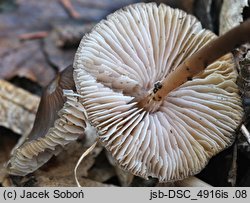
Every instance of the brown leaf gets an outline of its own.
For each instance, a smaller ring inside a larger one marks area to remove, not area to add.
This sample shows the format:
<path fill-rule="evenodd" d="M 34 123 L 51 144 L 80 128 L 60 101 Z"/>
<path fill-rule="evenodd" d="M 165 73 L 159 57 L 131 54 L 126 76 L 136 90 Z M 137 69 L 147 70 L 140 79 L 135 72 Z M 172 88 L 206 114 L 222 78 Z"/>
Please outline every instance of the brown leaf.
<path fill-rule="evenodd" d="M 79 16 L 78 18 L 83 19 L 88 22 L 99 21 L 105 17 L 107 15 L 117 9 L 133 3 L 140 2 L 140 0 L 77 0 L 73 1 L 71 0 L 72 8 L 73 6 L 74 10 Z"/>
<path fill-rule="evenodd" d="M 40 85 L 45 86 L 55 75 L 54 71 L 48 64 L 42 52 L 40 40 L 27 41 L 21 42 L 18 38 L 20 35 L 32 32 L 41 31 L 45 31 L 50 29 L 50 23 L 62 18 L 68 18 L 68 15 L 57 1 L 43 0 L 45 1 L 25 0 L 18 0 L 15 12 L 6 12 L 0 13 L 1 22 L 0 27 L 0 78 L 9 79 L 17 75 L 22 77 L 26 77 L 34 81 L 37 81 Z"/>
<path fill-rule="evenodd" d="M 40 98 L 37 96 L 30 93 L 7 82 L 3 80 L 0 80 L 0 110 L 1 108 L 0 115 L 0 125 L 10 129 L 14 131 L 13 132 L 24 135 L 27 135 L 31 129 L 33 122 L 35 118 L 35 114 L 39 103 Z"/>
<path fill-rule="evenodd" d="M 1 57 L 0 66 L 0 78 L 10 79 L 17 75 L 17 76 L 24 77 L 28 78 L 33 81 L 37 81 L 40 85 L 44 86 L 48 84 L 52 79 L 55 75 L 54 70 L 48 65 L 44 56 L 41 50 L 41 46 L 39 41 L 28 41 L 20 42 L 12 38 L 0 40 L 0 45 L 1 49 L 5 49 L 5 50 L 0 51 L 0 59 Z M 4 44 L 3 47 L 1 41 L 9 41 L 10 46 L 4 47 Z"/>

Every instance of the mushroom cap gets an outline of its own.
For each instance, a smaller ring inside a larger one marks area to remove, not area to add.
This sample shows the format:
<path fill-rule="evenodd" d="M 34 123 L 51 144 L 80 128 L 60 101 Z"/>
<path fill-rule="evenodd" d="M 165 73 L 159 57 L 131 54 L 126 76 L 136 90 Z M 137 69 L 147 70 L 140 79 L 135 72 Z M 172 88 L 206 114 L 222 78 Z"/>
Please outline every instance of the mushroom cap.
<path fill-rule="evenodd" d="M 48 161 L 53 155 L 57 155 L 63 148 L 66 145 L 75 140 L 84 133 L 84 130 L 86 126 L 86 116 L 84 108 L 79 104 L 76 96 L 74 95 L 73 90 L 63 90 L 66 89 L 74 89 L 73 72 L 72 66 L 67 68 L 54 79 L 48 86 L 43 93 L 38 109 L 34 125 L 30 133 L 20 146 L 15 147 L 7 164 L 8 172 L 13 175 L 23 176 L 34 171 Z"/>
<path fill-rule="evenodd" d="M 86 110 L 89 121 L 97 130 L 99 140 L 112 155 L 120 167 L 144 178 L 155 177 L 161 182 L 178 180 L 198 173 L 204 168 L 210 158 L 230 145 L 234 139 L 234 133 L 241 121 L 243 112 L 236 80 L 237 74 L 231 54 L 225 55 L 207 67 L 204 71 L 170 93 L 156 112 L 150 113 L 138 107 L 134 99 L 153 88 L 155 83 L 162 80 L 182 62 L 217 36 L 213 33 L 202 28 L 196 18 L 178 9 L 173 9 L 163 4 L 158 6 L 153 3 L 139 3 L 121 9 L 110 15 L 95 26 L 90 33 L 84 36 L 76 53 L 74 63 L 74 79 L 81 103 Z"/>

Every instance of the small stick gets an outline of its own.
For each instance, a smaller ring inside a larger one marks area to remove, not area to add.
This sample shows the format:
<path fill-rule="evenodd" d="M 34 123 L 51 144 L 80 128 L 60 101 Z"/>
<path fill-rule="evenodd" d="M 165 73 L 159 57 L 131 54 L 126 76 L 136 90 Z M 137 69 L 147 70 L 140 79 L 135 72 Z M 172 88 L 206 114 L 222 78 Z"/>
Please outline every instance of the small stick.
<path fill-rule="evenodd" d="M 41 31 L 37 32 L 25 33 L 18 36 L 19 39 L 22 40 L 29 40 L 40 39 L 44 38 L 48 36 L 48 32 L 46 31 Z"/>
<path fill-rule="evenodd" d="M 71 2 L 71 0 L 60 0 L 61 3 L 65 9 L 70 15 L 71 17 L 75 19 L 79 19 L 81 17 L 79 13 L 75 10 Z"/>
<path fill-rule="evenodd" d="M 74 169 L 74 174 L 75 180 L 77 184 L 78 187 L 82 187 L 79 182 L 77 176 L 77 170 L 80 164 L 85 157 L 94 149 L 97 144 L 97 140 L 95 143 L 94 141 L 94 144 L 87 149 L 81 156 L 78 161 Z"/>
<path fill-rule="evenodd" d="M 248 143 L 249 145 L 250 143 L 250 134 L 248 130 L 244 124 L 242 124 L 240 129 L 242 133 L 246 139 Z"/>
<path fill-rule="evenodd" d="M 220 57 L 222 56 L 243 44 L 250 41 L 250 20 L 247 20 L 240 25 L 234 28 L 228 32 L 214 40 L 210 42 L 205 46 L 195 53 L 181 64 L 172 72 L 161 82 L 157 82 L 153 90 L 144 98 L 139 101 L 138 106 L 145 109 L 149 111 L 155 111 L 155 108 L 152 109 L 152 103 L 156 102 L 161 103 L 168 94 L 170 92 L 189 80 L 202 71 L 210 64 Z"/>

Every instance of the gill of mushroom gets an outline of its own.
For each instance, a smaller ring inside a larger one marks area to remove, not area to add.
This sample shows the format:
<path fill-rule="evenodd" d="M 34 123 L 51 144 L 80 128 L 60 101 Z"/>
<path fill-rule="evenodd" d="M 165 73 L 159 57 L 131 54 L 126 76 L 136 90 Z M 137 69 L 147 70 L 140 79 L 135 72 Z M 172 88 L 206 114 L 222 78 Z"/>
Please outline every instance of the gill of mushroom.
<path fill-rule="evenodd" d="M 168 93 L 175 89 L 187 81 L 192 79 L 196 75 L 203 71 L 207 66 L 220 57 L 233 50 L 245 43 L 250 42 L 250 20 L 248 20 L 239 25 L 232 29 L 223 35 L 210 42 L 210 43 L 199 50 L 177 67 L 175 71 L 171 72 L 163 81 L 159 81 L 155 84 L 153 89 L 149 93 L 145 93 L 140 97 L 136 99 L 140 108 L 144 108 L 149 111 L 156 111 L 164 100 Z M 248 143 L 250 144 L 250 134 L 246 126 L 242 123 L 240 127 L 242 133 L 245 137 Z"/>
<path fill-rule="evenodd" d="M 213 51 L 218 53 L 209 56 L 209 60 L 202 66 L 191 66 L 182 73 L 182 69 L 178 68 L 169 74 L 170 70 L 176 67 L 171 65 L 173 61 L 186 61 L 183 52 L 177 52 L 185 46 L 192 50 L 192 43 L 188 43 L 190 39 L 190 33 L 197 34 L 201 39 L 196 47 L 196 51 L 214 38 L 214 34 L 199 27 L 196 19 L 178 10 L 174 10 L 164 5 L 158 7 L 154 4 L 138 4 L 129 6 L 112 14 L 95 26 L 91 33 L 84 36 L 75 55 L 74 66 L 74 76 L 78 94 L 83 98 L 79 100 L 86 110 L 92 125 L 97 129 L 99 140 L 114 157 L 118 165 L 136 175 L 146 178 L 150 176 L 158 178 L 160 182 L 178 180 L 197 173 L 205 166 L 211 157 L 231 144 L 234 139 L 233 134 L 241 121 L 243 112 L 238 89 L 235 82 L 237 75 L 231 54 L 223 55 L 235 47 L 226 47 L 229 49 L 223 52 L 224 47 Z M 188 83 L 182 84 L 197 74 L 220 56 L 223 56 Z M 162 82 L 156 82 L 152 90 L 147 93 L 155 79 L 164 78 Z M 196 64 L 200 51 L 190 61 Z M 165 49 L 170 59 L 163 58 Z M 159 63 L 159 57 L 164 67 L 155 65 Z M 166 98 L 167 90 L 171 91 L 171 95 Z M 164 45 L 177 48 L 172 50 Z M 241 32 L 242 28 L 236 28 L 237 32 Z M 175 92 L 171 90 L 179 87 Z M 174 24 L 168 25 L 169 21 Z M 191 57 L 187 53 L 186 57 Z"/>
<path fill-rule="evenodd" d="M 230 52 L 241 45 L 246 43 L 250 41 L 250 34 L 249 36 L 250 28 L 250 20 L 248 20 L 237 26 L 223 35 L 215 39 L 195 53 L 178 66 L 175 71 L 172 72 L 161 81 L 155 83 L 154 87 L 148 94 L 143 96 L 138 102 L 138 106 L 146 109 L 149 111 L 154 111 L 158 109 L 156 108 L 152 109 L 151 107 L 155 105 L 160 106 L 162 102 L 169 93 L 189 80 L 190 80 L 196 75 L 203 71 L 209 65 L 217 59 L 226 54 Z"/>

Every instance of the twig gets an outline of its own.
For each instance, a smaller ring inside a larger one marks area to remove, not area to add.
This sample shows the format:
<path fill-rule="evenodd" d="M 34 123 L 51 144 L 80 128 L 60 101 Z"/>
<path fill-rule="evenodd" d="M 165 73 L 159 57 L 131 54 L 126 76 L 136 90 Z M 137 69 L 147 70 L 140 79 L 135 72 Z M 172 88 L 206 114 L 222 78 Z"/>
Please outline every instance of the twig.
<path fill-rule="evenodd" d="M 248 143 L 249 145 L 250 143 L 250 134 L 248 130 L 244 124 L 242 124 L 240 129 L 242 133 L 246 139 Z"/>
<path fill-rule="evenodd" d="M 48 32 L 46 31 L 41 31 L 37 32 L 25 33 L 18 36 L 19 39 L 22 40 L 29 40 L 40 39 L 44 38 L 48 36 Z"/>
<path fill-rule="evenodd" d="M 88 148 L 81 156 L 78 161 L 74 169 L 74 174 L 75 180 L 77 184 L 78 187 L 82 187 L 79 182 L 77 176 L 77 170 L 80 164 L 85 157 L 94 149 L 97 144 L 97 140 L 93 145 Z"/>
<path fill-rule="evenodd" d="M 70 0 L 60 0 L 61 3 L 65 9 L 69 14 L 72 18 L 77 19 L 79 19 L 81 17 L 79 13 L 75 10 Z"/>

